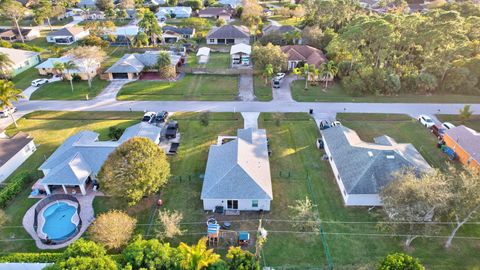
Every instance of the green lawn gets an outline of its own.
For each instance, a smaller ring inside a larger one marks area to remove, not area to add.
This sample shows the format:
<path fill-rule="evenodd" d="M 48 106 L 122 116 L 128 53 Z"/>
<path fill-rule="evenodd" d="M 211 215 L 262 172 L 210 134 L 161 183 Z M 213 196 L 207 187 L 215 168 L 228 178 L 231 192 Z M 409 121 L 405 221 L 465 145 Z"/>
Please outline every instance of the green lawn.
<path fill-rule="evenodd" d="M 18 168 L 12 176 L 24 171 L 34 172 L 55 149 L 68 137 L 82 130 L 91 130 L 100 133 L 100 140 L 108 140 L 108 128 L 113 126 L 125 128 L 138 122 L 141 117 L 142 113 L 118 112 L 34 112 L 18 120 L 18 128 L 11 126 L 7 129 L 7 133 L 11 135 L 19 131 L 27 132 L 33 137 L 37 146 L 37 151 Z M 31 190 L 29 184 L 24 191 L 15 198 L 5 210 L 9 218 L 5 228 L 0 228 L 0 249 L 2 254 L 10 252 L 33 252 L 38 251 L 33 241 L 30 237 L 24 230 L 22 226 L 22 220 L 25 213 L 37 200 L 27 198 Z M 4 241 L 11 239 L 15 241 Z"/>
<path fill-rule="evenodd" d="M 128 84 L 123 87 L 118 94 L 117 99 L 122 100 L 212 100 L 221 101 L 236 100 L 238 89 L 238 76 L 199 75 L 186 74 L 183 78 L 175 82 L 145 81 L 136 81 Z"/>
<path fill-rule="evenodd" d="M 272 96 L 272 86 L 270 85 L 265 86 L 265 83 L 263 78 L 259 76 L 254 76 L 254 93 L 258 100 L 261 101 L 271 101 L 273 97 Z"/>
<path fill-rule="evenodd" d="M 296 101 L 307 102 L 373 102 L 400 103 L 480 103 L 480 96 L 459 95 L 451 94 L 437 94 L 429 96 L 425 95 L 405 94 L 397 96 L 364 96 L 354 97 L 345 92 L 341 85 L 337 83 L 328 87 L 327 91 L 323 91 L 324 84 L 317 86 L 309 86 L 308 90 L 304 89 L 305 80 L 297 80 L 292 83 L 292 96 Z"/>
<path fill-rule="evenodd" d="M 93 79 L 92 84 L 92 88 L 90 89 L 87 81 L 73 82 L 74 90 L 72 94 L 70 83 L 68 80 L 60 81 L 46 84 L 42 86 L 31 95 L 31 100 L 85 100 L 88 93 L 88 99 L 91 99 L 98 95 L 106 86 L 109 82 L 101 79 L 100 80 L 98 76 Z"/>
<path fill-rule="evenodd" d="M 16 88 L 23 90 L 24 90 L 30 86 L 32 81 L 43 76 L 38 75 L 38 71 L 34 66 L 12 78 L 12 82 L 14 83 Z"/>
<path fill-rule="evenodd" d="M 195 54 L 189 54 L 188 59 L 188 67 L 196 68 L 203 67 L 217 69 L 225 69 L 230 68 L 230 64 L 231 62 L 229 53 L 210 52 L 209 61 L 205 64 L 200 64 L 196 62 L 197 58 Z"/>
<path fill-rule="evenodd" d="M 286 17 L 279 15 L 275 15 L 268 18 L 276 21 L 282 25 L 285 25 L 298 26 L 301 24 L 302 20 L 303 19 L 295 17 L 289 18 L 291 17 Z"/>
<path fill-rule="evenodd" d="M 91 22 L 96 21 L 100 22 L 105 21 L 112 21 L 117 27 L 120 26 L 124 26 L 129 24 L 131 20 L 129 19 L 115 19 L 111 20 L 85 20 L 77 24 L 81 26 L 82 26 L 86 25 Z"/>
<path fill-rule="evenodd" d="M 473 129 L 477 131 L 480 131 L 480 115 L 472 115 L 469 120 L 465 121 L 464 123 L 460 120 L 458 115 L 436 115 L 439 120 L 443 122 L 450 122 L 455 125 L 464 125 Z"/>
<path fill-rule="evenodd" d="M 52 26 L 62 26 L 69 23 L 73 21 L 73 17 L 69 17 L 61 20 L 53 19 L 50 22 Z M 19 21 L 19 26 L 37 26 L 38 24 L 34 21 L 33 17 L 29 17 L 23 19 Z M 7 26 L 14 25 L 11 19 L 0 17 L 0 25 L 3 26 Z M 46 24 L 45 24 L 45 25 L 49 26 Z"/>

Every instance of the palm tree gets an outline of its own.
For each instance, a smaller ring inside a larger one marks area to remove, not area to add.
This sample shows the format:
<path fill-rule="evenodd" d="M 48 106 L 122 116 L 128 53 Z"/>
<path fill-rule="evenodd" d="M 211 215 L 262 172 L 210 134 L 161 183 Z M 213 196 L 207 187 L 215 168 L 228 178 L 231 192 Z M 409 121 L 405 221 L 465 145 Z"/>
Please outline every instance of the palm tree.
<path fill-rule="evenodd" d="M 190 270 L 200 270 L 205 269 L 209 266 L 219 261 L 221 257 L 217 254 L 215 254 L 213 249 L 207 249 L 206 242 L 207 244 L 207 239 L 204 237 L 199 240 L 197 244 L 190 246 L 182 242 L 178 248 L 179 252 L 182 256 L 181 264 L 183 269 Z"/>
<path fill-rule="evenodd" d="M 306 62 L 303 67 L 299 68 L 295 68 L 293 69 L 293 73 L 302 77 L 305 79 L 305 84 L 304 89 L 307 90 L 308 88 L 308 79 L 310 71 L 310 67 Z"/>
<path fill-rule="evenodd" d="M 159 53 L 159 54 L 156 65 L 160 74 L 160 76 L 166 79 L 170 79 L 170 78 L 174 77 L 174 70 L 171 65 L 171 58 L 169 53 L 165 51 L 163 51 Z"/>
<path fill-rule="evenodd" d="M 338 72 L 338 68 L 335 63 L 334 61 L 327 61 L 321 65 L 321 74 L 322 78 L 325 82 L 325 88 L 326 90 L 328 86 L 328 82 L 334 78 L 337 74 Z"/>
<path fill-rule="evenodd" d="M 71 74 L 71 71 L 76 69 L 78 68 L 76 64 L 72 61 L 71 60 L 64 63 L 63 62 L 63 66 L 65 70 L 65 71 L 68 76 L 67 78 L 70 82 L 72 92 L 72 94 L 74 90 L 73 85 L 73 74 Z"/>
<path fill-rule="evenodd" d="M 11 60 L 5 53 L 0 53 L 0 75 L 2 78 L 6 78 L 10 70 L 14 63 Z"/>
<path fill-rule="evenodd" d="M 58 61 L 53 63 L 53 69 L 55 70 L 55 74 L 62 74 L 65 69 L 64 64 L 60 62 L 59 63 Z"/>
<path fill-rule="evenodd" d="M 4 109 L 13 107 L 13 106 L 12 102 L 16 101 L 20 98 L 24 97 L 22 90 L 18 89 L 16 89 L 13 83 L 13 82 L 5 80 L 0 80 L 0 109 L 4 110 Z M 17 125 L 15 117 L 11 113 L 10 115 L 15 126 L 16 127 L 18 126 Z"/>
<path fill-rule="evenodd" d="M 274 73 L 274 72 L 272 64 L 267 64 L 265 67 L 264 71 L 263 69 L 263 74 L 262 74 L 265 80 L 265 86 L 267 85 L 270 80 L 270 79 Z"/>

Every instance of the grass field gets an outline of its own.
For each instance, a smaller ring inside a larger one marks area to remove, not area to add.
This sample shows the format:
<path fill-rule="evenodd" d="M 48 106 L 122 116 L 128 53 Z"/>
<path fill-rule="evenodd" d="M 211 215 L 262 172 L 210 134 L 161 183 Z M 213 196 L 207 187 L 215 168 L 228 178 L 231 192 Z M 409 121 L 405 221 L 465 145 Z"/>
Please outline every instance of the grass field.
<path fill-rule="evenodd" d="M 304 88 L 305 80 L 298 80 L 293 82 L 291 90 L 294 100 L 304 102 L 371 102 L 400 103 L 476 103 L 480 103 L 480 96 L 459 95 L 451 94 L 437 94 L 428 96 L 426 95 L 404 94 L 396 96 L 364 96 L 354 97 L 345 92 L 339 83 L 329 86 L 327 90 L 323 92 L 323 84 L 316 86 L 310 86 L 307 91 Z"/>
<path fill-rule="evenodd" d="M 98 76 L 93 79 L 92 84 L 92 88 L 90 89 L 87 81 L 73 82 L 73 86 L 74 90 L 72 92 L 69 80 L 60 81 L 46 84 L 42 86 L 31 95 L 31 100 L 85 100 L 87 95 L 89 99 L 91 99 L 98 95 L 106 86 L 109 82 L 101 79 L 100 80 Z"/>
<path fill-rule="evenodd" d="M 120 91 L 117 97 L 118 100 L 204 100 L 223 101 L 236 100 L 238 89 L 238 76 L 195 75 L 186 74 L 183 78 L 175 82 L 143 81 L 135 81 L 124 86 Z"/>
<path fill-rule="evenodd" d="M 209 61 L 205 64 L 200 64 L 196 62 L 197 58 L 195 54 L 192 54 L 194 53 L 188 55 L 188 67 L 197 68 L 203 67 L 217 69 L 226 69 L 230 67 L 230 55 L 227 53 L 225 53 L 211 52 L 209 56 Z"/>
<path fill-rule="evenodd" d="M 108 140 L 108 128 L 112 126 L 125 128 L 138 122 L 141 117 L 141 113 L 117 112 L 34 112 L 18 120 L 18 129 L 11 126 L 7 129 L 7 133 L 12 135 L 19 131 L 27 132 L 33 137 L 37 146 L 37 151 L 18 168 L 12 176 L 24 171 L 30 172 L 34 172 L 55 149 L 68 137 L 82 130 L 92 130 L 99 133 L 101 140 Z M 38 251 L 33 241 L 30 237 L 24 230 L 22 226 L 22 220 L 25 213 L 37 200 L 27 198 L 31 190 L 29 185 L 4 210 L 9 218 L 5 228 L 0 228 L 0 253 L 17 252 L 31 252 Z M 14 241 L 5 241 L 9 239 Z"/>
<path fill-rule="evenodd" d="M 275 15 L 268 18 L 277 21 L 279 24 L 284 25 L 298 26 L 301 24 L 302 20 L 303 19 L 295 17 L 289 18 L 291 17 L 286 17 L 279 15 Z"/>
<path fill-rule="evenodd" d="M 30 86 L 33 80 L 42 77 L 38 74 L 38 70 L 33 67 L 32 67 L 12 78 L 12 81 L 15 85 L 15 87 L 21 90 L 24 90 Z"/>
<path fill-rule="evenodd" d="M 272 96 L 272 89 L 271 85 L 269 85 L 265 86 L 264 80 L 263 78 L 259 76 L 255 76 L 254 79 L 254 93 L 257 98 L 257 100 L 262 101 L 271 101 L 273 97 Z"/>

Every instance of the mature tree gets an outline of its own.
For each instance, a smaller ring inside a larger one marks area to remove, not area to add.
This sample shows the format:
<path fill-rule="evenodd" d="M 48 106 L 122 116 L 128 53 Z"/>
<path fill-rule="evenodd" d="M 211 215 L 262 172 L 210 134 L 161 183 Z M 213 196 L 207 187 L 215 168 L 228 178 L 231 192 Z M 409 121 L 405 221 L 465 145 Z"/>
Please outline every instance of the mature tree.
<path fill-rule="evenodd" d="M 471 110 L 471 105 L 464 105 L 464 106 L 461 110 L 460 108 L 459 114 L 460 120 L 464 123 L 470 119 L 473 112 Z"/>
<path fill-rule="evenodd" d="M 448 216 L 455 224 L 445 244 L 446 249 L 450 247 L 455 236 L 458 230 L 467 222 L 478 216 L 478 212 L 480 211 L 480 173 L 478 169 L 470 168 L 463 170 L 455 169 L 454 167 L 450 167 L 448 172 L 449 176 L 448 186 L 448 190 L 451 194 L 446 210 Z"/>
<path fill-rule="evenodd" d="M 28 9 L 23 6 L 20 2 L 13 0 L 3 0 L 0 4 L 0 15 L 6 18 L 8 18 L 12 20 L 16 27 L 22 42 L 24 43 L 24 39 L 23 35 L 20 30 L 19 21 L 27 15 Z"/>
<path fill-rule="evenodd" d="M 287 43 L 283 34 L 278 31 L 273 31 L 269 33 L 262 35 L 262 37 L 257 41 L 261 42 L 259 43 L 264 46 L 270 43 L 274 45 L 283 45 L 287 44 Z"/>
<path fill-rule="evenodd" d="M 324 37 L 324 34 L 322 30 L 319 26 L 306 26 L 302 31 L 302 39 L 304 44 L 314 47 L 322 49 L 321 44 Z"/>
<path fill-rule="evenodd" d="M 49 27 L 51 31 L 53 30 L 51 24 L 51 18 L 55 16 L 60 14 L 61 10 L 60 10 L 52 5 L 52 1 L 48 0 L 39 0 L 35 6 L 34 4 L 34 8 L 33 10 L 35 22 L 38 24 L 43 24 L 46 20 Z"/>
<path fill-rule="evenodd" d="M 140 29 L 146 34 L 150 37 L 150 39 L 154 46 L 158 45 L 157 44 L 157 39 L 161 39 L 162 33 L 161 27 L 159 26 L 158 21 L 154 13 L 148 9 L 141 9 L 137 11 L 137 16 L 139 20 L 137 24 Z"/>
<path fill-rule="evenodd" d="M 335 62 L 333 61 L 328 61 L 324 63 L 322 63 L 320 70 L 321 76 L 323 81 L 324 79 L 325 83 L 325 89 L 329 88 L 328 87 L 328 82 L 334 79 L 338 72 L 338 67 L 337 67 Z"/>
<path fill-rule="evenodd" d="M 304 231 L 319 232 L 319 227 L 320 219 L 318 213 L 316 209 L 317 206 L 307 197 L 301 200 L 296 200 L 293 205 L 288 206 L 291 212 L 291 216 L 294 221 L 293 226 L 297 229 Z"/>
<path fill-rule="evenodd" d="M 308 79 L 309 79 L 312 66 L 306 63 L 303 63 L 305 64 L 301 67 L 297 67 L 292 70 L 293 74 L 303 77 L 305 81 L 304 89 L 307 90 L 308 88 Z"/>
<path fill-rule="evenodd" d="M 220 27 L 226 24 L 226 21 L 222 18 L 220 18 L 216 20 L 215 25 L 218 27 Z"/>
<path fill-rule="evenodd" d="M 287 44 L 298 44 L 300 40 L 302 37 L 302 35 L 300 31 L 296 31 L 290 31 L 286 33 L 283 34 L 283 37 Z"/>
<path fill-rule="evenodd" d="M 149 44 L 149 39 L 148 35 L 144 32 L 139 32 L 135 38 L 135 45 L 138 47 L 148 46 Z"/>
<path fill-rule="evenodd" d="M 203 9 L 204 5 L 202 0 L 187 0 L 189 1 L 184 1 L 183 4 L 184 6 L 188 6 L 191 7 L 193 11 L 197 11 Z"/>
<path fill-rule="evenodd" d="M 181 23 L 181 26 L 186 27 L 194 28 L 196 33 L 196 37 L 201 37 L 199 38 L 205 37 L 208 31 L 212 28 L 212 24 L 211 23 L 208 19 L 204 18 L 191 17 L 191 18 L 184 19 Z"/>
<path fill-rule="evenodd" d="M 274 70 L 272 64 L 267 64 L 264 69 L 262 75 L 264 78 L 265 82 L 265 86 L 270 83 L 274 73 Z"/>
<path fill-rule="evenodd" d="M 243 0 L 242 3 L 243 10 L 241 16 L 242 21 L 246 23 L 247 25 L 251 26 L 256 24 L 260 22 L 261 21 L 261 17 L 263 14 L 263 9 L 256 0 Z"/>
<path fill-rule="evenodd" d="M 99 68 L 106 57 L 106 53 L 99 47 L 95 46 L 80 46 L 70 50 L 68 54 L 72 56 L 75 61 L 80 72 L 87 74 L 88 84 L 90 89 L 92 86 L 92 81 L 96 73 L 96 70 Z"/>
<path fill-rule="evenodd" d="M 92 240 L 104 246 L 108 249 L 118 249 L 127 243 L 130 239 L 133 233 L 137 221 L 124 212 L 116 210 L 111 210 L 111 211 L 101 214 L 95 219 L 94 223 L 90 226 L 89 230 L 89 234 Z"/>
<path fill-rule="evenodd" d="M 18 100 L 18 99 L 24 97 L 22 90 L 15 88 L 15 86 L 13 82 L 5 80 L 0 80 L 0 109 L 4 109 L 13 107 L 13 102 L 19 101 Z M 18 126 L 16 122 L 16 120 L 13 114 L 10 114 L 12 120 L 16 128 Z"/>
<path fill-rule="evenodd" d="M 166 79 L 170 79 L 175 77 L 176 75 L 175 67 L 173 66 L 172 65 L 171 58 L 169 53 L 165 51 L 161 51 L 159 54 L 156 65 L 158 69 L 161 78 Z"/>
<path fill-rule="evenodd" d="M 123 9 L 118 9 L 116 12 L 116 17 L 122 20 L 123 20 L 128 17 L 128 13 L 127 13 L 126 9 L 121 8 Z"/>
<path fill-rule="evenodd" d="M 107 255 L 105 249 L 91 241 L 89 241 L 82 239 L 80 239 L 69 245 L 67 249 L 65 250 L 61 259 L 55 263 L 53 269 L 70 270 L 70 269 L 83 270 L 95 269 L 102 270 L 116 270 L 118 269 L 117 265 L 113 259 Z"/>
<path fill-rule="evenodd" d="M 108 10 L 109 9 L 114 9 L 115 7 L 114 1 L 112 0 L 96 0 L 95 3 L 96 6 L 99 10 L 104 11 Z"/>
<path fill-rule="evenodd" d="M 207 249 L 207 239 L 208 238 L 204 237 L 199 240 L 197 244 L 190 246 L 182 242 L 179 246 L 178 250 L 182 257 L 181 261 L 181 265 L 183 269 L 196 270 L 200 270 L 205 269 L 209 266 L 214 264 L 221 260 L 219 254 L 215 254 L 213 249 Z"/>
<path fill-rule="evenodd" d="M 181 229 L 180 224 L 183 219 L 183 214 L 175 210 L 171 211 L 167 210 L 159 210 L 158 215 L 158 222 L 160 225 L 157 230 L 157 235 L 160 239 L 171 238 L 182 235 L 185 231 Z"/>
<path fill-rule="evenodd" d="M 125 269 L 148 269 L 171 270 L 180 270 L 180 262 L 181 258 L 176 248 L 171 247 L 169 243 L 162 243 L 156 239 L 145 240 L 140 236 L 134 239 L 123 251 L 122 255 L 125 263 Z"/>
<path fill-rule="evenodd" d="M 71 60 L 64 63 L 60 63 L 61 65 L 62 71 L 68 76 L 66 76 L 70 83 L 72 94 L 74 90 L 73 83 L 73 76 L 72 72 L 76 70 L 78 68 L 76 64 L 72 61 Z M 54 66 L 58 64 L 56 63 L 54 63 Z"/>
<path fill-rule="evenodd" d="M 263 71 L 268 64 L 271 64 L 275 72 L 279 72 L 286 69 L 287 65 L 287 59 L 288 59 L 286 54 L 282 52 L 280 46 L 269 44 L 265 45 L 267 46 L 262 46 L 254 45 L 252 51 L 252 56 L 254 64 L 254 68 L 259 71 Z"/>
<path fill-rule="evenodd" d="M 227 270 L 260 270 L 260 265 L 253 254 L 248 251 L 244 251 L 239 247 L 230 247 L 226 256 L 227 260 Z"/>
<path fill-rule="evenodd" d="M 392 253 L 394 254 L 390 254 L 380 262 L 380 266 L 379 264 L 378 270 L 425 270 L 425 267 L 420 263 L 418 259 L 414 258 L 409 255 L 402 253 Z"/>
<path fill-rule="evenodd" d="M 416 81 L 417 89 L 422 93 L 433 93 L 438 86 L 438 83 L 437 78 L 433 75 L 432 74 L 425 72 L 421 72 L 416 79 Z"/>
<path fill-rule="evenodd" d="M 433 222 L 439 219 L 439 212 L 443 210 L 447 203 L 450 195 L 446 188 L 447 183 L 445 175 L 438 170 L 425 174 L 418 178 L 416 171 L 408 171 L 396 174 L 394 181 L 381 190 L 380 197 L 384 206 L 383 208 L 391 222 L 389 225 L 397 234 L 407 235 L 405 243 L 405 247 L 409 247 L 413 240 L 422 235 L 430 234 L 436 227 Z"/>
<path fill-rule="evenodd" d="M 14 64 L 7 54 L 3 53 L 0 53 L 0 78 L 2 78 L 4 79 L 9 77 L 10 76 L 10 72 Z"/>
<path fill-rule="evenodd" d="M 135 0 L 121 0 L 119 4 L 122 9 L 134 9 L 135 7 Z"/>
<path fill-rule="evenodd" d="M 166 158 L 165 152 L 149 139 L 140 137 L 136 137 L 127 141 L 121 145 L 111 154 L 103 165 L 99 173 L 98 177 L 100 184 L 104 189 L 107 194 L 124 197 L 129 203 L 129 205 L 133 205 L 139 202 L 142 197 L 153 194 L 166 184 L 170 175 L 170 166 Z"/>

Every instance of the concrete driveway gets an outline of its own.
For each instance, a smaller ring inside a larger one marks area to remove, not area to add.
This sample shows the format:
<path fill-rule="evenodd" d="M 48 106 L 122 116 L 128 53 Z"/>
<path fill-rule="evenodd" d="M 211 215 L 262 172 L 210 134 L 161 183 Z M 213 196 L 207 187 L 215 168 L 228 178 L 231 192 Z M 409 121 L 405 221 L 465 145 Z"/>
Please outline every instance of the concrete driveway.
<path fill-rule="evenodd" d="M 253 84 L 253 75 L 249 74 L 241 74 L 240 77 L 238 87 L 238 94 L 239 100 L 244 101 L 254 101 L 255 99 Z"/>
<path fill-rule="evenodd" d="M 118 93 L 124 85 L 130 82 L 135 81 L 133 80 L 114 80 L 109 83 L 101 93 L 94 98 L 94 100 L 116 100 L 116 97 Z"/>
<path fill-rule="evenodd" d="M 296 81 L 296 75 L 288 75 L 281 81 L 280 88 L 274 88 L 272 87 L 273 100 L 276 101 L 285 101 L 292 102 L 294 101 L 291 94 L 291 84 L 295 79 Z"/>

